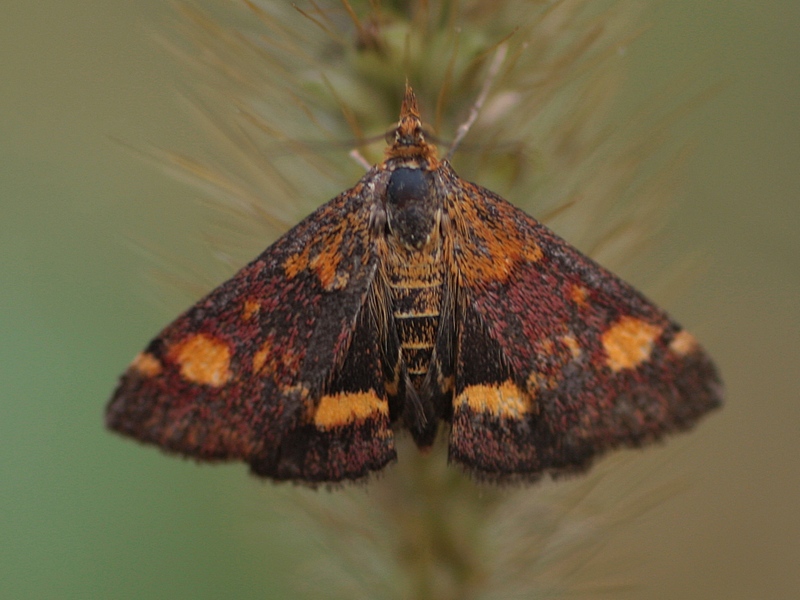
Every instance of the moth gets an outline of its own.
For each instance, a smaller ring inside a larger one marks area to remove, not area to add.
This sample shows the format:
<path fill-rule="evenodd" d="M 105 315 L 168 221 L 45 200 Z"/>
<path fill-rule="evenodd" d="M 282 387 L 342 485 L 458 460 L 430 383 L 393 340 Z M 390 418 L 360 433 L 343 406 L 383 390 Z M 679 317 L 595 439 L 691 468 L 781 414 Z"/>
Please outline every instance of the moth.
<path fill-rule="evenodd" d="M 540 223 L 490 191 L 460 178 L 427 139 L 413 91 L 407 87 L 399 120 L 383 161 L 370 169 L 354 186 L 319 208 L 250 263 L 166 327 L 130 364 L 107 407 L 106 422 L 111 429 L 164 450 L 206 461 L 241 460 L 258 476 L 312 483 L 358 480 L 396 460 L 395 437 L 406 429 L 420 449 L 433 445 L 441 422 L 449 428 L 449 458 L 480 479 L 500 482 L 582 471 L 601 453 L 620 446 L 640 446 L 689 427 L 722 402 L 722 386 L 716 368 L 693 336 L 632 287 L 585 256 Z"/>

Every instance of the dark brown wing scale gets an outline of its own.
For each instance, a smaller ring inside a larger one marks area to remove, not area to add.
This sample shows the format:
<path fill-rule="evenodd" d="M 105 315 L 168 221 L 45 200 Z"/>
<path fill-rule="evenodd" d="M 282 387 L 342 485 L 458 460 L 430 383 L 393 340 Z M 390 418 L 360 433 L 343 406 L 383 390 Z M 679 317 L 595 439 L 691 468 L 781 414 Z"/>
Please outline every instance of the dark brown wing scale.
<path fill-rule="evenodd" d="M 107 424 L 114 430 L 171 451 L 204 460 L 244 460 L 258 476 L 316 483 L 359 479 L 395 460 L 393 426 L 407 428 L 420 448 L 433 444 L 439 420 L 451 422 L 450 457 L 484 480 L 534 479 L 544 472 L 559 473 L 586 468 L 594 456 L 620 445 L 637 446 L 690 426 L 721 402 L 721 385 L 716 370 L 695 339 L 639 293 L 494 193 L 460 179 L 425 139 L 414 96 L 409 87 L 387 159 L 368 172 L 355 187 L 327 203 L 161 332 L 128 368 L 107 408 Z"/>

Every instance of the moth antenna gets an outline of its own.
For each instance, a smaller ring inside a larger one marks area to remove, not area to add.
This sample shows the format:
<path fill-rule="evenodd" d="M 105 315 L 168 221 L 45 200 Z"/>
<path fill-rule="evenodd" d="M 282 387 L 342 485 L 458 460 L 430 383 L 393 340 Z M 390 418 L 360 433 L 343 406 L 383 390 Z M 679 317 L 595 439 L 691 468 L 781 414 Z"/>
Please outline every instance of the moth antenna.
<path fill-rule="evenodd" d="M 446 155 L 445 159 L 449 161 L 452 157 L 455 151 L 474 123 L 487 97 L 493 83 L 506 57 L 508 49 L 508 45 L 504 43 L 498 47 L 488 71 L 486 78 L 479 94 L 471 108 L 467 120 L 459 126 L 454 139 Z"/>
<path fill-rule="evenodd" d="M 349 156 L 357 163 L 365 169 L 365 171 L 369 171 L 372 166 L 363 156 L 358 149 L 354 149 L 349 152 Z"/>

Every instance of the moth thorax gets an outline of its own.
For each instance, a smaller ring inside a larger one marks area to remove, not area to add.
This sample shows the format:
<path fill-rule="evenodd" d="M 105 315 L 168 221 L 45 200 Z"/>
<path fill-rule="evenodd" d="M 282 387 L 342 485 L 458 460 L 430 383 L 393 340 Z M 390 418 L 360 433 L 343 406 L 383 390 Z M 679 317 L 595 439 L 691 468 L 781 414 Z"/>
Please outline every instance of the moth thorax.
<path fill-rule="evenodd" d="M 429 172 L 418 168 L 401 167 L 392 171 L 386 188 L 386 214 L 390 235 L 404 245 L 410 248 L 420 249 L 429 242 L 437 233 L 440 216 L 440 207 L 434 197 L 434 189 Z"/>

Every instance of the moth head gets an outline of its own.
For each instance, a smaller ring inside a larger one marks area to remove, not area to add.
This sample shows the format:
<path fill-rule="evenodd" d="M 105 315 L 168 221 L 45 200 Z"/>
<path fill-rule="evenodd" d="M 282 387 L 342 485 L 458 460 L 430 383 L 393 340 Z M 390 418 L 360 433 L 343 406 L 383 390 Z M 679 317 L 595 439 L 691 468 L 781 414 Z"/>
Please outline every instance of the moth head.
<path fill-rule="evenodd" d="M 389 146 L 386 151 L 386 159 L 399 158 L 419 158 L 427 161 L 430 169 L 434 167 L 437 162 L 437 151 L 435 145 L 429 143 L 426 138 L 425 127 L 420 117 L 417 100 L 412 89 L 407 83 L 398 123 L 394 130 L 387 135 L 387 142 Z"/>

